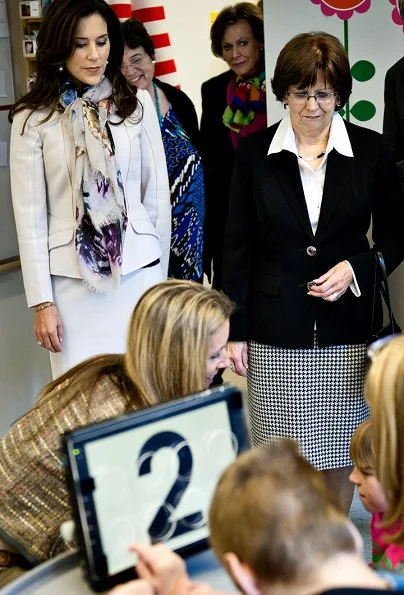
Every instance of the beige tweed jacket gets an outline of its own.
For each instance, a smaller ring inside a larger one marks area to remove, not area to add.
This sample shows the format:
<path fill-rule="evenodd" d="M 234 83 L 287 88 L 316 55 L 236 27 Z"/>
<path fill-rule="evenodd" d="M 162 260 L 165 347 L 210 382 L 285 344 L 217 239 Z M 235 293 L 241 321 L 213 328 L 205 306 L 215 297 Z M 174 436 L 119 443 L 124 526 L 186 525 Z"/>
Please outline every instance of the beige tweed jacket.
<path fill-rule="evenodd" d="M 65 473 L 63 466 L 60 445 L 63 432 L 125 413 L 128 409 L 128 401 L 108 376 L 104 376 L 97 384 L 91 394 L 83 393 L 55 416 L 54 409 L 57 398 L 38 402 L 37 406 L 15 423 L 0 443 L 0 538 L 12 546 L 34 565 L 49 559 L 67 548 L 60 536 L 59 529 L 63 522 L 72 518 L 72 514 Z M 56 394 L 70 389 L 65 383 L 54 388 Z"/>

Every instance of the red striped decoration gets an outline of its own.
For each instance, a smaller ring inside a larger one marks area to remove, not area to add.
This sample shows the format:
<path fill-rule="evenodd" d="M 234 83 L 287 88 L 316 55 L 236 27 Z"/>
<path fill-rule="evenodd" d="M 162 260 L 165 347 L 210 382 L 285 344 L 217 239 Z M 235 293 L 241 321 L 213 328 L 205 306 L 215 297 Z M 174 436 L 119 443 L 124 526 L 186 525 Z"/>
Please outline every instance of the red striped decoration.
<path fill-rule="evenodd" d="M 155 76 L 158 77 L 164 75 L 170 74 L 176 72 L 176 68 L 175 63 L 173 59 L 168 60 L 156 62 L 155 67 Z"/>
<path fill-rule="evenodd" d="M 118 3 L 114 4 L 110 3 L 111 7 L 114 11 L 118 18 L 122 20 L 126 20 L 132 16 L 131 4 Z"/>
<path fill-rule="evenodd" d="M 165 20 L 165 12 L 163 6 L 156 6 L 152 7 L 137 9 L 132 10 L 132 15 L 140 20 L 144 23 L 161 20 Z"/>
<path fill-rule="evenodd" d="M 155 50 L 156 49 L 170 46 L 170 39 L 168 33 L 161 33 L 163 34 L 159 34 L 151 35 L 151 36 Z"/>

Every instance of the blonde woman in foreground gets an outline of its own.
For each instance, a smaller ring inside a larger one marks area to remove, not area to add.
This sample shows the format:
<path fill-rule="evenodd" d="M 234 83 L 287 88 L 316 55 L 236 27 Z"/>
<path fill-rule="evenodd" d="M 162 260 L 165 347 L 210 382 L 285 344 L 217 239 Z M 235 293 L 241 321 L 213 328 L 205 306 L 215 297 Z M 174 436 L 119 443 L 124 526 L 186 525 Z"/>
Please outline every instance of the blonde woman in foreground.
<path fill-rule="evenodd" d="M 61 437 L 64 432 L 196 392 L 208 387 L 218 370 L 227 367 L 228 359 L 225 352 L 232 304 L 223 294 L 192 282 L 171 280 L 154 286 L 145 293 L 134 310 L 129 327 L 126 354 L 102 355 L 86 360 L 44 388 L 35 406 L 17 422 L 0 442 L 0 588 L 13 579 L 25 569 L 38 564 L 65 550 L 66 546 L 59 534 L 60 525 L 72 516 L 60 447 Z"/>

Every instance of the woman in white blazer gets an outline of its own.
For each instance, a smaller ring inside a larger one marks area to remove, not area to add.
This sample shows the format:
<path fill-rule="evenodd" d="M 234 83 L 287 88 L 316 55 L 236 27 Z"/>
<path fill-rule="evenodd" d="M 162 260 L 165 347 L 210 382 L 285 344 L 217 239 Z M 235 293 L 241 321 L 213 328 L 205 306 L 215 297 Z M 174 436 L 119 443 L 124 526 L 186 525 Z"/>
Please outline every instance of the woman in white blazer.
<path fill-rule="evenodd" d="M 38 343 L 50 351 L 53 378 L 88 357 L 105 352 L 124 352 L 127 323 L 137 301 L 144 291 L 167 276 L 170 236 L 170 201 L 165 157 L 156 113 L 148 93 L 139 91 L 134 97 L 120 72 L 123 44 L 119 20 L 104 0 L 54 0 L 47 11 L 38 36 L 37 65 L 38 74 L 34 88 L 16 103 L 10 114 L 12 125 L 10 160 L 12 193 L 27 304 L 35 310 L 35 336 Z"/>

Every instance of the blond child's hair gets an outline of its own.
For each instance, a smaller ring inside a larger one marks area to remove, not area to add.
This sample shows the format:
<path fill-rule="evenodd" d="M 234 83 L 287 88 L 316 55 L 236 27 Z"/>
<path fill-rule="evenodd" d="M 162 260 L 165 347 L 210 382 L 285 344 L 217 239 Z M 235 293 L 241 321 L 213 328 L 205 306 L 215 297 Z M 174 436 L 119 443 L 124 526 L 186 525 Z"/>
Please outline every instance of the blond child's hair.
<path fill-rule="evenodd" d="M 301 579 L 335 554 L 357 552 L 357 544 L 345 516 L 336 503 L 333 495 L 328 489 L 322 477 L 299 452 L 297 442 L 279 439 L 263 447 L 253 449 L 239 456 L 221 476 L 212 500 L 209 516 L 211 543 L 220 560 L 226 552 L 233 552 L 244 563 L 248 564 L 258 578 L 268 583 L 281 582 L 288 584 Z"/>
<path fill-rule="evenodd" d="M 369 418 L 365 420 L 357 427 L 352 436 L 350 444 L 350 457 L 355 466 L 362 472 L 375 473 L 375 458 L 372 440 L 371 422 Z"/>
<path fill-rule="evenodd" d="M 384 515 L 384 526 L 388 528 L 400 522 L 402 527 L 394 536 L 391 541 L 399 545 L 404 545 L 404 403 L 404 336 L 400 336 L 385 345 L 375 357 L 368 374 L 365 386 L 365 395 L 370 407 L 373 436 L 373 444 L 375 455 L 375 468 L 376 474 L 386 494 L 388 504 L 388 508 Z"/>

